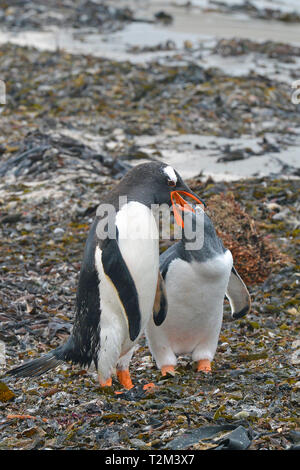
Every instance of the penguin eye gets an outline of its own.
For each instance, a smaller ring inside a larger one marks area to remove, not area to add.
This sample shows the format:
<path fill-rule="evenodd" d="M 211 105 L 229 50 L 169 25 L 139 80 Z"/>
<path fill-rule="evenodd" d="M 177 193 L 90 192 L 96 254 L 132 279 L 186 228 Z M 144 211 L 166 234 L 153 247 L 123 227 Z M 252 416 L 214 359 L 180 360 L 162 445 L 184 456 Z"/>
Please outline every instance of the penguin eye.
<path fill-rule="evenodd" d="M 175 182 L 171 179 L 169 179 L 167 180 L 168 186 L 173 187 L 177 186 L 176 185 L 176 182 Z"/>

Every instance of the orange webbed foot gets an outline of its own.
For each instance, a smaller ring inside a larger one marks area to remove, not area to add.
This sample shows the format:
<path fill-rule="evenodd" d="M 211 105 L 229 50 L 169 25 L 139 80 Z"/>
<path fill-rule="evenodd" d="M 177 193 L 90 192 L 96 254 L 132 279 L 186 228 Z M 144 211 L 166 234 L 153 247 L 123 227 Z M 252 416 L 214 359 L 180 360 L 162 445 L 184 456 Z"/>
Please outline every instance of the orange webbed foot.
<path fill-rule="evenodd" d="M 211 372 L 211 362 L 207 359 L 203 359 L 198 361 L 197 369 L 198 373 L 200 371 L 207 373 Z"/>
<path fill-rule="evenodd" d="M 107 387 L 111 387 L 112 385 L 112 378 L 109 378 L 107 381 L 103 382 L 99 377 L 99 383 L 101 388 Z"/>
<path fill-rule="evenodd" d="M 153 383 L 148 383 L 143 386 L 143 390 L 147 391 L 151 392 L 149 391 L 153 391 L 158 387 Z"/>
<path fill-rule="evenodd" d="M 128 369 L 125 370 L 117 370 L 117 376 L 120 383 L 128 390 L 129 390 L 134 387 L 131 379 L 130 374 Z"/>
<path fill-rule="evenodd" d="M 162 376 L 166 376 L 168 374 L 173 375 L 174 377 L 175 373 L 175 369 L 173 365 L 164 365 L 166 366 L 162 366 L 161 369 Z"/>

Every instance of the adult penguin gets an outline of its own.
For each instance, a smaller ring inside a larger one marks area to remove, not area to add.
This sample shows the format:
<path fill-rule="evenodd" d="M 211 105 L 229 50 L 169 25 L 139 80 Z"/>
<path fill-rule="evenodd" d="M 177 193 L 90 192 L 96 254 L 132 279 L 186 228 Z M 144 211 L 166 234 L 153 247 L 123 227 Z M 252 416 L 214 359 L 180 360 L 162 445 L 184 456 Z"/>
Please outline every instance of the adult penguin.
<path fill-rule="evenodd" d="M 222 241 L 217 235 L 212 222 L 200 205 L 194 213 L 190 212 L 185 214 L 183 236 L 181 240 L 173 245 L 160 256 L 160 270 L 164 279 L 168 302 L 168 311 L 164 323 L 159 327 L 150 319 L 146 329 L 146 335 L 150 349 L 158 366 L 161 370 L 163 376 L 169 373 L 173 374 L 177 361 L 177 354 L 191 354 L 193 359 L 197 364 L 197 371 L 211 372 L 211 363 L 215 354 L 222 323 L 224 297 L 227 296 L 230 302 L 233 319 L 240 318 L 248 313 L 251 305 L 250 296 L 246 287 L 233 265 L 233 259 L 230 250 L 224 248 Z"/>
<path fill-rule="evenodd" d="M 166 300 L 163 290 L 163 284 L 159 272 L 159 241 L 158 230 L 153 210 L 153 205 L 173 204 L 176 218 L 178 215 L 178 207 L 185 202 L 179 194 L 187 194 L 200 203 L 196 196 L 186 185 L 178 173 L 170 166 L 163 163 L 153 162 L 137 165 L 108 193 L 99 207 L 87 239 L 78 284 L 74 325 L 70 336 L 67 342 L 42 357 L 26 363 L 9 371 L 10 376 L 33 376 L 40 375 L 66 361 L 86 367 L 94 363 L 98 373 L 100 386 L 109 386 L 112 382 L 111 376 L 116 368 L 118 378 L 122 385 L 128 389 L 133 387 L 129 371 L 129 364 L 134 348 L 153 312 L 154 323 L 158 325 L 163 322 L 166 312 Z"/>

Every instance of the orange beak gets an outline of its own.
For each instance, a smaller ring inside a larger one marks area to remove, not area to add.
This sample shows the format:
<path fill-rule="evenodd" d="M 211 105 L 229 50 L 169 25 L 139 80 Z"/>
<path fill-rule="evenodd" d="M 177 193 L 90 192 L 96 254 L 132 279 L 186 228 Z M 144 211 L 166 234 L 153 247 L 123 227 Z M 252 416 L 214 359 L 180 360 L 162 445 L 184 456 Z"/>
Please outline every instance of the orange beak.
<path fill-rule="evenodd" d="M 204 209 L 204 205 L 202 201 L 192 194 L 188 192 L 184 191 L 172 191 L 171 194 L 171 200 L 174 213 L 174 216 L 177 224 L 183 228 L 184 228 L 184 222 L 182 217 L 180 211 L 183 212 L 187 211 L 188 212 L 195 212 L 195 210 L 179 195 L 183 194 L 193 199 L 199 204 L 201 204 Z"/>

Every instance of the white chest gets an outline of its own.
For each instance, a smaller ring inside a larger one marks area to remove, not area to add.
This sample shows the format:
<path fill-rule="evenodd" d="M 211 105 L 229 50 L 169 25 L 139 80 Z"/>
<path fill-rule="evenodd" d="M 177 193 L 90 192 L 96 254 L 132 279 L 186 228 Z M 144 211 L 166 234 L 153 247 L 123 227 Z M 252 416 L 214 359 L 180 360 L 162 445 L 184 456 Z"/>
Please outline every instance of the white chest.
<path fill-rule="evenodd" d="M 156 223 L 151 211 L 145 206 L 134 201 L 123 207 L 117 214 L 116 223 L 118 230 L 118 244 L 122 257 L 128 268 L 137 291 L 141 316 L 141 325 L 140 336 L 151 316 L 155 297 L 159 263 L 158 237 Z M 119 297 L 117 289 L 105 273 L 102 264 L 102 250 L 97 246 L 95 254 L 95 263 L 99 278 L 99 289 L 101 313 L 100 320 L 100 342 L 101 346 L 99 358 L 99 365 L 108 372 L 102 373 L 106 376 L 118 359 L 129 351 L 134 346 L 129 336 L 127 315 Z"/>
<path fill-rule="evenodd" d="M 122 207 L 116 217 L 116 225 L 118 229 L 118 243 L 123 258 L 135 283 L 139 298 L 141 314 L 143 327 L 152 313 L 152 309 L 155 295 L 159 265 L 159 237 L 156 222 L 151 210 L 146 206 L 140 203 L 132 201 Z"/>
<path fill-rule="evenodd" d="M 225 254 L 214 258 L 204 263 L 193 262 L 189 263 L 180 259 L 174 260 L 170 266 L 166 278 L 166 286 L 168 301 L 168 312 L 167 317 L 162 326 L 164 331 L 173 347 L 174 351 L 181 352 L 191 352 L 200 339 L 211 333 L 214 328 L 218 329 L 222 321 L 224 298 L 229 279 L 232 266 L 232 256 L 229 250 Z"/>

